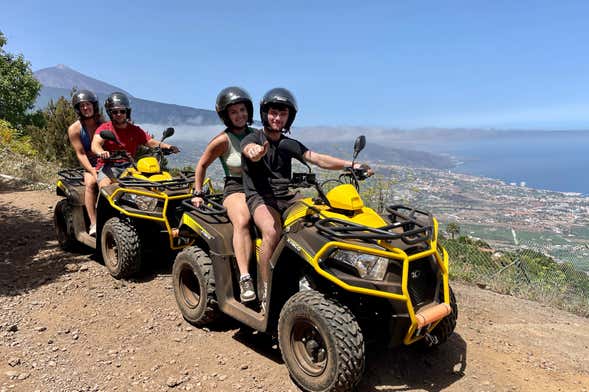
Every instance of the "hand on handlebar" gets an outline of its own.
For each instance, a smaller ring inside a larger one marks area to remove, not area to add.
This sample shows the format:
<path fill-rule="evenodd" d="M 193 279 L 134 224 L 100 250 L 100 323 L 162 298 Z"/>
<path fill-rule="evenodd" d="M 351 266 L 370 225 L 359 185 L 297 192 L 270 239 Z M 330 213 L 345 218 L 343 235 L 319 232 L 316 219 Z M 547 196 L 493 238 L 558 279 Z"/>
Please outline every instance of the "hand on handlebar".
<path fill-rule="evenodd" d="M 171 145 L 166 149 L 168 150 L 172 153 L 179 153 L 180 151 L 180 150 L 177 146 Z"/>
<path fill-rule="evenodd" d="M 192 204 L 196 207 L 198 208 L 202 206 L 204 202 L 204 199 L 201 197 L 196 196 L 191 199 Z"/>
<path fill-rule="evenodd" d="M 370 166 L 366 164 L 355 163 L 353 167 L 353 168 L 360 176 L 363 179 L 367 178 L 375 174 L 374 173 L 374 172 Z"/>
<path fill-rule="evenodd" d="M 165 145 L 162 143 L 160 143 L 159 146 L 158 146 L 164 155 L 168 155 L 173 153 L 177 153 L 181 151 L 180 150 L 177 146 L 167 144 Z"/>
<path fill-rule="evenodd" d="M 105 150 L 101 152 L 98 155 L 98 157 L 103 158 L 101 159 L 106 159 L 110 158 L 110 152 Z"/>

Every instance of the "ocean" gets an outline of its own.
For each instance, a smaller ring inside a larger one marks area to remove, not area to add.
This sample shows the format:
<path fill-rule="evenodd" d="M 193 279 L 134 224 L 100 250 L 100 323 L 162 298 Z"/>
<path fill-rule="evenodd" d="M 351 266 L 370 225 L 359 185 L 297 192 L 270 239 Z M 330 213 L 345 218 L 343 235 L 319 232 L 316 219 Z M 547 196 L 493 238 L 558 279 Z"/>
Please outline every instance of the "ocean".
<path fill-rule="evenodd" d="M 581 131 L 577 132 L 529 132 L 529 134 L 510 134 L 488 137 L 446 141 L 437 139 L 436 143 L 418 144 L 414 146 L 429 152 L 449 154 L 457 160 L 457 166 L 451 170 L 457 172 L 499 179 L 509 183 L 524 184 L 528 187 L 563 192 L 576 192 L 589 196 L 589 132 Z"/>

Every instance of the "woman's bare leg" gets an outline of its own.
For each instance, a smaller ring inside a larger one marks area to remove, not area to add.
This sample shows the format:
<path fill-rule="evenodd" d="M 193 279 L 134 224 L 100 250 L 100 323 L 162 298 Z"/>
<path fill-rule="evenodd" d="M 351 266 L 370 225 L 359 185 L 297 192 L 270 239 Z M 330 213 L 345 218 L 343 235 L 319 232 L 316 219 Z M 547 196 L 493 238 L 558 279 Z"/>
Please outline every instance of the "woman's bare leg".
<path fill-rule="evenodd" d="M 84 173 L 85 193 L 84 200 L 86 209 L 90 220 L 90 225 L 96 225 L 96 211 L 97 185 L 96 180 L 94 176 L 87 172 Z"/>
<path fill-rule="evenodd" d="M 239 270 L 242 276 L 248 274 L 249 269 L 248 266 L 252 249 L 252 241 L 249 228 L 251 217 L 245 199 L 244 193 L 235 193 L 230 195 L 224 200 L 223 204 L 227 209 L 228 216 L 233 225 L 233 246 Z"/>

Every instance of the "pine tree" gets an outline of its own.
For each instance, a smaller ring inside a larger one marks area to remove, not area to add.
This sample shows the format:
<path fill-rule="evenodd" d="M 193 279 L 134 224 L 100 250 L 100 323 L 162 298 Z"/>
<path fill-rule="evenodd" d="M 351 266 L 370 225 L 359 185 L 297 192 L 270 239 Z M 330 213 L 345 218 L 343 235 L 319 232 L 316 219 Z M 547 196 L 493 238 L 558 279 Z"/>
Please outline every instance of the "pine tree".
<path fill-rule="evenodd" d="M 78 119 L 70 101 L 61 96 L 55 103 L 52 99 L 46 108 L 43 112 L 45 123 L 45 127 L 28 127 L 27 132 L 31 138 L 32 143 L 35 149 L 46 159 L 52 161 L 58 161 L 62 167 L 75 167 L 79 165 L 74 149 L 71 146 L 68 137 L 67 130 L 70 125 Z"/>

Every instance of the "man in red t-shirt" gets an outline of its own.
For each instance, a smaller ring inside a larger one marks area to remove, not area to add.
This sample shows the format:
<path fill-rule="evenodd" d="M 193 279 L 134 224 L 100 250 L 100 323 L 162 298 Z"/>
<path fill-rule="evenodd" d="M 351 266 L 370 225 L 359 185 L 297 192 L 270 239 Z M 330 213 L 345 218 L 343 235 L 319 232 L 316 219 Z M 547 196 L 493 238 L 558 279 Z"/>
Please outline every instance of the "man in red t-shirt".
<path fill-rule="evenodd" d="M 104 159 L 110 158 L 110 151 L 119 150 L 123 148 L 133 157 L 140 145 L 145 145 L 149 147 L 159 147 L 165 149 L 170 149 L 175 153 L 180 150 L 175 146 L 152 139 L 144 130 L 130 122 L 130 117 L 131 109 L 129 101 L 125 94 L 118 92 L 114 92 L 105 100 L 105 106 L 107 113 L 111 120 L 110 122 L 106 122 L 96 129 L 92 142 L 91 150 L 98 156 L 98 162 L 96 168 L 98 171 L 98 183 L 99 187 L 103 187 L 112 183 L 111 178 L 116 178 L 131 164 L 128 162 L 105 162 Z M 99 133 L 104 130 L 108 130 L 112 132 L 120 144 L 102 138 Z"/>

